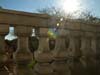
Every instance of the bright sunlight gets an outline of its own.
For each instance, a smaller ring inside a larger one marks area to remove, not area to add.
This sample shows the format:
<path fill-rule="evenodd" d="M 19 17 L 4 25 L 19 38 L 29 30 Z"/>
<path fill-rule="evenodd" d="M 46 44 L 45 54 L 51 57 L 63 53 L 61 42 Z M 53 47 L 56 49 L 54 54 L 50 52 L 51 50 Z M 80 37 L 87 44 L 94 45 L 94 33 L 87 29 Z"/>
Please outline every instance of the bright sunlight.
<path fill-rule="evenodd" d="M 59 0 L 59 3 L 58 4 L 62 9 L 65 13 L 72 13 L 76 11 L 81 10 L 80 4 L 82 3 L 80 1 L 82 0 Z"/>

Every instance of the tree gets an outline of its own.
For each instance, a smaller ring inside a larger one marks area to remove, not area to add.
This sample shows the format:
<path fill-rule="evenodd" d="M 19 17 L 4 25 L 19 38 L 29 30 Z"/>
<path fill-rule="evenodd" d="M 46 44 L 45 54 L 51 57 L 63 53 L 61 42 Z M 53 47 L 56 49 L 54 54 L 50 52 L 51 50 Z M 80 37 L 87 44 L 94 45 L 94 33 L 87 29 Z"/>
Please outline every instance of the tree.
<path fill-rule="evenodd" d="M 36 10 L 38 11 L 38 12 L 43 14 L 47 14 L 54 17 L 57 17 L 58 19 L 63 18 L 66 20 L 68 19 L 72 20 L 70 19 L 82 21 L 88 22 L 86 21 L 93 22 L 100 22 L 100 18 L 97 17 L 92 14 L 92 12 L 87 11 L 83 10 L 85 11 L 79 11 L 79 10 L 74 12 L 74 13 L 69 14 L 64 12 L 64 11 L 59 8 L 53 7 L 49 8 L 45 8 Z M 79 14 L 77 16 L 73 16 L 76 14 Z"/>
<path fill-rule="evenodd" d="M 92 12 L 86 11 L 82 12 L 81 12 L 78 19 L 82 21 L 95 22 L 100 22 L 100 18 L 97 17 L 92 14 Z"/>
<path fill-rule="evenodd" d="M 56 17 L 59 19 L 61 18 L 65 18 L 69 19 L 73 18 L 72 14 L 67 14 L 62 10 L 60 9 L 62 8 L 53 7 L 48 8 L 38 9 L 37 10 L 38 12 L 43 14 L 47 14 L 51 16 Z"/>
<path fill-rule="evenodd" d="M 1 7 L 0 5 L 0 9 L 3 9 L 2 5 Z"/>

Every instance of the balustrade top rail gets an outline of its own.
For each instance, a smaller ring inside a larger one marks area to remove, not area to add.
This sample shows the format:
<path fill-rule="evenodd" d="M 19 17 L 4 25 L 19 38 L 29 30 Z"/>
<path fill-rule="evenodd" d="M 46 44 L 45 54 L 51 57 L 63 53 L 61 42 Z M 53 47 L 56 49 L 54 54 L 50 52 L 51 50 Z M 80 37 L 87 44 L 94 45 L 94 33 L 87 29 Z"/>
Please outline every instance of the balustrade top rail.
<path fill-rule="evenodd" d="M 58 20 L 55 18 L 54 20 L 54 18 L 49 16 L 49 15 L 46 14 L 32 13 L 25 12 L 12 10 L 4 9 L 0 9 L 0 25 L 11 25 L 15 27 L 18 26 L 29 26 L 41 28 L 50 28 L 57 27 Z M 99 27 L 100 29 L 100 23 L 83 22 L 75 21 L 75 20 L 73 21 L 67 20 L 65 21 L 59 24 L 62 24 L 57 28 L 65 29 L 73 31 L 73 30 L 78 31 L 94 32 L 100 32 Z"/>
<path fill-rule="evenodd" d="M 6 24 L 15 25 L 19 25 L 32 26 L 37 26 L 40 25 L 38 26 L 44 25 L 48 25 L 46 23 L 49 17 L 47 14 L 42 14 L 30 13 L 19 11 L 9 10 L 5 9 L 1 9 L 0 12 L 0 24 Z"/>

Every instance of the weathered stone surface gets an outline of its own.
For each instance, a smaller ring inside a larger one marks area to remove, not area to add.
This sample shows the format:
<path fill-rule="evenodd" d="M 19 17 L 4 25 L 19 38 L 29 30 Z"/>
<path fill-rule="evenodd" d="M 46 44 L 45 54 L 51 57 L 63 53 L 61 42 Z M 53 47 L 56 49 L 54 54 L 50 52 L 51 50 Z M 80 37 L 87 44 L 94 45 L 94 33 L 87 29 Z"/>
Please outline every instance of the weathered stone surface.
<path fill-rule="evenodd" d="M 41 62 L 51 62 L 53 58 L 52 54 L 53 55 L 49 50 L 48 52 L 36 51 L 34 55 L 35 55 L 35 57 L 36 61 Z"/>
<path fill-rule="evenodd" d="M 16 34 L 18 35 L 18 47 L 15 53 L 15 57 L 14 57 L 17 64 L 17 68 L 16 72 L 17 70 L 17 75 L 28 75 L 28 74 L 32 75 L 33 73 L 32 74 L 32 69 L 28 66 L 32 60 L 33 57 L 31 52 L 30 52 L 29 48 L 28 44 L 29 45 L 28 41 L 29 42 L 28 38 L 29 40 L 28 36 L 29 37 L 32 31 L 31 29 L 33 29 L 31 27 L 27 28 L 29 27 L 17 26 L 19 27 L 15 27 Z"/>
<path fill-rule="evenodd" d="M 46 27 L 49 16 L 45 14 L 39 14 L 31 13 L 21 12 L 10 10 L 6 10 L 2 9 L 4 10 L 0 10 L 0 23 L 13 24 L 15 27 L 15 25 L 20 26 L 18 25 L 31 26 L 36 26 L 37 28 L 38 24 L 40 26 L 45 26 Z"/>
<path fill-rule="evenodd" d="M 39 41 L 39 45 L 38 50 L 33 54 L 35 55 L 35 59 L 39 62 L 51 62 L 53 57 L 52 54 L 52 53 L 49 48 L 49 42 L 46 37 L 40 37 Z"/>
<path fill-rule="evenodd" d="M 9 30 L 9 26 L 11 25 L 15 27 L 15 33 L 17 34 L 18 38 L 18 47 L 16 52 L 15 53 L 15 58 L 17 65 L 17 70 L 15 70 L 17 73 L 17 75 L 33 75 L 33 70 L 27 66 L 32 60 L 32 54 L 29 49 L 28 44 L 28 37 L 31 35 L 32 31 L 32 27 L 36 27 L 39 29 L 40 33 L 38 33 L 38 36 L 40 36 L 39 43 L 39 47 L 37 51 L 35 51 L 34 56 L 35 54 L 35 59 L 37 62 L 37 63 L 34 68 L 35 72 L 34 72 L 35 74 L 34 75 L 96 75 L 94 74 L 99 75 L 100 73 L 100 44 L 99 46 L 100 38 L 100 23 L 88 23 L 73 21 L 69 21 L 69 20 L 62 22 L 64 23 L 58 23 L 61 25 L 58 27 L 55 25 L 60 21 L 55 19 L 57 18 L 51 18 L 47 15 L 43 14 L 36 14 L 23 12 L 8 10 L 3 9 L 1 10 L 0 11 L 0 53 L 1 59 L 0 57 L 0 62 L 3 61 L 3 57 L 4 58 L 2 53 L 4 49 L 4 35 L 6 35 L 7 34 Z M 49 48 L 48 37 L 48 33 L 47 35 L 48 29 L 51 27 L 57 27 L 58 29 L 58 34 L 56 39 L 56 43 L 54 51 L 51 52 Z M 64 41 L 66 34 L 69 38 L 69 44 L 66 49 L 65 41 L 65 39 Z M 6 75 L 9 73 L 3 69 L 0 73 L 0 75 Z M 5 63 L 1 63 L 0 65 L 0 69 L 1 70 L 1 66 Z M 64 62 L 67 61 L 66 63 Z"/>
<path fill-rule="evenodd" d="M 6 24 L 0 24 L 0 35 L 4 35 L 8 34 L 9 30 L 9 28 L 10 26 Z"/>
<path fill-rule="evenodd" d="M 56 60 L 67 60 L 68 56 L 68 55 L 65 43 L 65 38 L 57 38 L 56 40 L 55 49 L 51 52 L 53 52 L 53 59 Z"/>
<path fill-rule="evenodd" d="M 52 75 L 53 74 L 53 70 L 52 66 L 48 63 L 39 63 L 35 65 L 34 70 L 41 75 L 50 75 L 51 74 Z"/>
<path fill-rule="evenodd" d="M 57 75 L 61 75 L 59 74 L 66 75 L 70 75 L 71 71 L 70 72 L 69 66 L 66 61 L 54 61 L 52 64 L 52 65 L 54 72 L 56 72 Z"/>

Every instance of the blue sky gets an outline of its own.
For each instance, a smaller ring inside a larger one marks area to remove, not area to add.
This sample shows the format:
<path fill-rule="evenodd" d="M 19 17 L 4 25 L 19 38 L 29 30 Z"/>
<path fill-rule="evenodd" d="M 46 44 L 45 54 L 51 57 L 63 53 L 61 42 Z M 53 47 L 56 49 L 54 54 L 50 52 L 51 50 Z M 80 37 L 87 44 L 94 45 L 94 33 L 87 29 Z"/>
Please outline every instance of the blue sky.
<path fill-rule="evenodd" d="M 24 11 L 31 12 L 36 12 L 37 9 L 48 7 L 55 5 L 54 1 L 55 2 L 54 0 L 0 0 L 0 6 L 4 7 L 2 8 L 12 9 Z"/>
<path fill-rule="evenodd" d="M 0 6 L 4 7 L 3 8 L 16 10 L 30 12 L 36 12 L 37 9 L 41 9 L 46 7 L 57 6 L 57 2 L 59 2 L 59 0 L 0 0 Z M 99 5 L 100 1 L 100 0 L 79 0 L 82 1 L 80 5 L 84 7 L 82 8 L 88 9 L 86 10 L 90 11 L 95 15 L 100 17 L 100 3 Z"/>
<path fill-rule="evenodd" d="M 47 8 L 45 7 L 49 8 L 47 7 L 57 6 L 57 2 L 58 4 L 60 0 L 0 0 L 0 6 L 1 6 L 6 9 L 18 10 L 21 11 L 32 12 L 36 12 L 37 10 L 38 9 Z M 84 7 L 82 8 L 92 12 L 93 14 L 99 17 L 100 17 L 100 3 L 99 5 L 100 1 L 100 0 L 78 0 L 82 2 L 81 3 L 80 6 Z M 12 38 L 10 34 L 5 38 L 7 38 L 11 40 L 14 38 L 17 38 L 13 36 L 12 35 Z M 62 8 L 61 6 L 60 8 Z"/>

